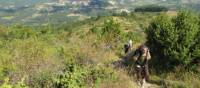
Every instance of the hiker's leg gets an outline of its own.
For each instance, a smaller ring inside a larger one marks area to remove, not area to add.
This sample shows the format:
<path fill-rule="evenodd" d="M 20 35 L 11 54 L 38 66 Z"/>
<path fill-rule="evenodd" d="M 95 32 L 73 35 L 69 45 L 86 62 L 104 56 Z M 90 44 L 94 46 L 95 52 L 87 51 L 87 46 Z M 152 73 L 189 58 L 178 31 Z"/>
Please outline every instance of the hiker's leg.
<path fill-rule="evenodd" d="M 139 67 L 138 68 L 136 64 L 135 70 L 136 70 L 137 81 L 139 82 L 141 78 L 141 71 Z"/>
<path fill-rule="evenodd" d="M 145 65 L 144 72 L 145 73 L 144 76 L 145 80 L 148 81 L 149 81 L 149 70 L 148 65 Z"/>
<path fill-rule="evenodd" d="M 142 86 L 142 67 L 141 69 L 140 65 L 136 65 L 136 72 L 137 78 L 137 82 L 139 86 Z"/>
<path fill-rule="evenodd" d="M 128 52 L 128 53 L 131 52 L 131 47 L 129 45 Z"/>
<path fill-rule="evenodd" d="M 127 54 L 129 52 L 127 48 L 125 50 L 125 54 Z"/>
<path fill-rule="evenodd" d="M 142 69 L 141 76 L 142 74 L 141 81 L 141 86 L 143 86 L 144 85 L 146 81 L 145 80 L 145 74 L 146 76 L 145 72 L 145 68 L 143 66 Z"/>

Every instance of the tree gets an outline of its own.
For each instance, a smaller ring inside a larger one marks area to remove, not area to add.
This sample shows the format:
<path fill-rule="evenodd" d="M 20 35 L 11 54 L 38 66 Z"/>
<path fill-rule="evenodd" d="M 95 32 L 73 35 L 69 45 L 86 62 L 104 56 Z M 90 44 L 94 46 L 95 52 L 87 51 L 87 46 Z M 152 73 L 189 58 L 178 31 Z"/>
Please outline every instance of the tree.
<path fill-rule="evenodd" d="M 89 2 L 89 6 L 96 9 L 104 7 L 108 5 L 108 2 L 105 0 L 92 0 Z"/>
<path fill-rule="evenodd" d="M 163 12 L 168 11 L 168 8 L 163 6 L 151 5 L 146 5 L 148 6 L 143 6 L 135 8 L 135 12 L 160 12 L 165 11 Z"/>
<path fill-rule="evenodd" d="M 199 28 L 200 28 L 199 24 L 199 20 L 197 15 L 188 11 L 180 11 L 177 16 L 177 17 L 170 18 L 170 17 L 166 15 L 162 15 L 156 18 L 150 25 L 147 30 L 148 39 L 148 43 L 152 49 L 154 53 L 156 53 L 157 56 L 165 58 L 162 60 L 166 60 L 162 63 L 164 64 L 167 63 L 171 63 L 169 65 L 173 66 L 180 65 L 187 65 L 193 60 L 191 59 L 196 57 L 194 53 L 199 53 L 198 49 L 199 41 L 198 36 L 200 32 Z"/>

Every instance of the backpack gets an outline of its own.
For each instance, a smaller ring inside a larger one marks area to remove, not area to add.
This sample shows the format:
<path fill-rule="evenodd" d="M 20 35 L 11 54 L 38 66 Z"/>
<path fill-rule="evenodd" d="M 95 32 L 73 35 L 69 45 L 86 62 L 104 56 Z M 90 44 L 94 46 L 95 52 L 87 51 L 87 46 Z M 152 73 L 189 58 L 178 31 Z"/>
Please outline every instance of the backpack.
<path fill-rule="evenodd" d="M 147 56 L 143 57 L 145 58 L 143 62 L 144 63 L 140 63 L 140 58 L 142 58 L 142 54 L 143 54 L 141 50 L 139 49 L 137 49 L 134 54 L 134 55 L 138 55 L 139 53 L 139 56 L 136 61 L 135 64 L 143 66 L 148 64 Z"/>

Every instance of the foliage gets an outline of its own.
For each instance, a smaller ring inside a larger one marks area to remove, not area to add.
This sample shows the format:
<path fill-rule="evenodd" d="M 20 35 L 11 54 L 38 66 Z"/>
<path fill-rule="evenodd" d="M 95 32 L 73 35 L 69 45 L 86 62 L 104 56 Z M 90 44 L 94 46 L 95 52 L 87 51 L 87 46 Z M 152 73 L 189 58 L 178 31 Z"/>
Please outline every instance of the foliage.
<path fill-rule="evenodd" d="M 200 40 L 194 41 L 195 40 L 196 40 L 199 34 L 198 34 L 200 30 L 199 27 L 199 20 L 197 15 L 193 13 L 191 13 L 187 11 L 182 11 L 178 13 L 177 17 L 170 18 L 169 16 L 163 15 L 160 16 L 155 19 L 150 25 L 147 30 L 148 40 L 149 45 L 150 45 L 154 53 L 156 53 L 158 57 L 159 56 L 163 57 L 166 60 L 162 63 L 169 66 L 183 65 L 188 65 L 192 60 L 192 58 L 196 58 L 195 54 L 193 53 L 198 52 L 192 47 L 197 47 L 198 44 L 195 44 Z M 166 64 L 169 63 L 171 64 Z"/>
<path fill-rule="evenodd" d="M 99 85 L 102 81 L 107 80 L 111 81 L 116 80 L 116 75 L 113 71 L 113 70 L 105 68 L 106 67 L 98 67 L 96 66 L 92 67 L 88 67 L 80 65 L 73 63 L 75 64 L 68 64 L 64 70 L 63 69 L 62 73 L 57 76 L 55 80 L 55 87 L 58 88 L 84 88 L 88 86 L 98 88 Z"/>
<path fill-rule="evenodd" d="M 122 35 L 122 31 L 120 27 L 120 24 L 114 21 L 114 19 L 108 19 L 110 20 L 106 20 L 104 23 L 104 25 L 102 29 L 102 37 L 103 35 L 106 40 L 106 42 L 112 41 L 116 41 L 119 40 L 121 35 Z"/>
<path fill-rule="evenodd" d="M 143 6 L 135 8 L 135 12 L 157 12 L 168 11 L 168 8 L 163 6 L 149 5 L 147 6 Z"/>
<path fill-rule="evenodd" d="M 101 27 L 97 27 L 95 26 L 89 30 L 96 35 L 97 35 L 98 39 L 106 44 L 106 46 L 110 48 L 111 49 L 116 48 L 117 46 L 116 44 L 121 42 L 119 41 L 123 41 L 124 37 L 124 31 L 122 29 L 121 25 L 118 21 L 113 18 L 110 18 L 106 19 Z"/>
<path fill-rule="evenodd" d="M 25 79 L 23 77 L 20 82 L 19 82 L 15 85 L 13 85 L 9 84 L 9 78 L 7 78 L 3 81 L 5 81 L 3 85 L 0 86 L 0 88 L 30 88 L 24 83 Z"/>
<path fill-rule="evenodd" d="M 56 80 L 56 87 L 59 88 L 83 88 L 85 85 L 85 79 L 87 71 L 88 70 L 84 70 L 86 69 L 80 66 L 76 65 L 71 64 L 73 65 L 69 65 L 65 68 L 67 69 L 64 69 L 64 73 L 63 73 L 59 75 L 58 76 Z"/>
<path fill-rule="evenodd" d="M 0 87 L 1 88 L 13 88 L 11 87 L 13 86 L 8 83 L 9 82 L 9 78 L 7 78 L 3 81 L 5 81 Z"/>
<path fill-rule="evenodd" d="M 152 18 L 160 13 L 130 13 L 123 14 L 125 15 L 120 14 L 115 16 L 109 17 L 101 17 L 93 18 L 78 22 L 69 23 L 64 26 L 58 28 L 54 28 L 53 25 L 34 27 L 30 27 L 18 25 L 6 27 L 4 26 L 0 26 L 0 87 L 13 88 L 19 87 L 20 88 L 60 88 L 58 87 L 70 88 L 128 88 L 136 85 L 132 80 L 136 80 L 132 73 L 129 75 L 125 74 L 133 71 L 121 69 L 122 66 L 116 66 L 117 69 L 114 68 L 115 64 L 110 64 L 116 61 L 118 65 L 119 56 L 124 56 L 123 46 L 128 40 L 132 39 L 134 48 L 138 45 L 145 41 L 145 36 L 143 28 L 148 27 L 149 22 Z M 164 32 L 167 34 L 173 34 L 171 29 L 173 29 L 176 34 L 175 27 L 176 18 L 174 16 L 173 21 L 170 17 L 166 18 L 164 16 L 159 18 L 160 23 L 156 21 L 153 22 L 161 25 L 160 27 L 167 29 Z M 184 82 L 188 82 L 187 86 L 192 84 L 192 79 L 189 78 L 189 76 L 183 80 L 176 77 L 180 74 L 172 74 L 170 79 L 170 74 L 161 71 L 162 75 L 157 75 L 161 78 L 171 80 L 176 80 L 181 81 L 174 84 L 166 83 L 168 88 L 168 86 L 178 87 Z M 191 48 L 192 52 L 191 57 L 199 58 L 199 36 L 193 44 Z M 195 82 L 194 84 L 198 86 L 199 79 L 193 73 L 191 78 L 194 78 Z M 156 47 L 163 49 L 160 45 L 166 43 L 169 45 L 172 44 L 168 42 L 159 42 Z M 178 40 L 177 35 L 170 37 L 170 41 Z M 167 36 L 159 37 L 159 40 L 163 40 L 167 39 L 169 35 L 165 35 Z M 158 50 L 161 54 L 159 55 L 165 55 L 164 50 L 161 52 Z M 198 66 L 192 66 L 195 70 Z M 153 76 L 155 71 L 151 71 Z M 181 75 L 181 77 L 185 77 L 185 75 Z M 159 31 L 155 33 L 161 33 Z M 111 45 L 112 49 L 107 49 L 111 47 Z M 163 25 L 168 25 L 166 26 L 162 26 Z M 174 46 L 171 48 L 174 49 Z M 152 52 L 153 55 L 155 52 Z M 176 43 L 172 43 L 174 45 Z M 155 51 L 154 49 L 151 50 Z M 132 67 L 129 68 L 133 69 Z"/>

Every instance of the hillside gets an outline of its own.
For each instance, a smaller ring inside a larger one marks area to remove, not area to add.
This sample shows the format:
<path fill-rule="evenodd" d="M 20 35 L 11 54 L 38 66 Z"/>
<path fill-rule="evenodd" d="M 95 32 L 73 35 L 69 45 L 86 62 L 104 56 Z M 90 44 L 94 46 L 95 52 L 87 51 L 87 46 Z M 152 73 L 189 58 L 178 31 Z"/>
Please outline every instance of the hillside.
<path fill-rule="evenodd" d="M 161 13 L 139 13 L 123 14 L 112 16 L 95 17 L 77 22 L 71 22 L 70 24 L 60 25 L 58 28 L 56 25 L 52 25 L 36 27 L 20 25 L 8 26 L 1 26 L 0 29 L 0 78 L 0 88 L 137 88 L 136 76 L 132 60 L 127 61 L 122 58 L 127 55 L 123 53 L 123 46 L 129 39 L 133 39 L 133 51 L 141 44 L 149 40 L 148 39 L 145 29 L 148 29 L 157 18 L 163 16 L 163 14 L 169 16 L 169 18 L 177 16 L 177 12 L 163 12 Z M 145 86 L 149 88 L 199 88 L 199 72 L 194 71 L 182 70 L 181 65 L 176 67 L 175 70 L 170 70 L 161 69 L 162 63 L 154 61 L 160 58 L 153 56 L 150 67 L 151 79 Z M 152 55 L 155 55 L 152 49 Z M 165 26 L 164 24 L 157 27 Z M 192 67 L 193 70 L 196 67 Z"/>
<path fill-rule="evenodd" d="M 129 75 L 127 70 L 122 68 L 114 69 L 115 65 L 111 64 L 116 61 L 121 61 L 120 56 L 123 55 L 123 43 L 127 41 L 128 39 L 128 34 L 134 34 L 133 41 L 134 39 L 136 45 L 145 40 L 140 39 L 146 36 L 138 37 L 144 35 L 143 30 L 141 30 L 143 23 L 138 21 L 142 19 L 145 20 L 147 25 L 148 21 L 156 14 L 149 14 L 143 15 L 139 14 L 135 14 L 134 17 L 129 17 L 118 16 L 102 17 L 85 20 L 80 22 L 74 23 L 57 28 L 53 26 L 47 27 L 46 26 L 37 28 L 37 27 L 15 26 L 6 28 L 8 27 L 1 26 L 1 45 L 0 60 L 0 87 L 3 88 L 23 88 L 28 86 L 31 88 L 49 88 L 62 86 L 66 88 L 95 87 L 119 88 L 123 87 L 125 88 L 129 88 L 136 85 L 132 79 Z M 111 28 L 118 25 L 123 34 L 121 35 L 127 35 L 116 44 L 115 44 L 113 39 L 107 41 L 107 39 L 103 38 L 103 35 L 101 39 L 99 33 L 94 31 L 101 31 L 101 29 L 105 28 L 107 21 L 113 21 Z M 147 19 L 146 16 L 152 17 Z M 64 83 L 68 85 L 61 85 Z"/>

